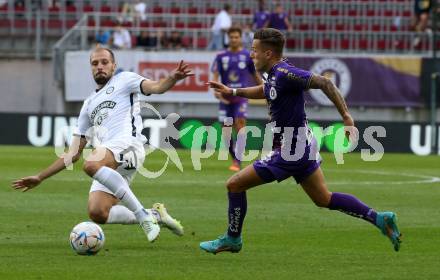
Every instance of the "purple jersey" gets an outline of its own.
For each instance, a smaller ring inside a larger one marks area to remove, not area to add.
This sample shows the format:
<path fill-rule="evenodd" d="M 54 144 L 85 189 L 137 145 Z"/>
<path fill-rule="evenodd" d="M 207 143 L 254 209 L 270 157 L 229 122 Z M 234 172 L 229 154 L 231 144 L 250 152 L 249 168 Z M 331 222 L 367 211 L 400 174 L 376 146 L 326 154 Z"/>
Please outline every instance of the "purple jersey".
<path fill-rule="evenodd" d="M 264 28 L 266 23 L 270 18 L 270 13 L 267 11 L 257 11 L 254 15 L 254 24 L 256 28 L 257 29 Z"/>
<path fill-rule="evenodd" d="M 228 50 L 220 53 L 215 58 L 211 71 L 214 72 L 218 72 L 221 82 L 225 85 L 231 88 L 235 88 L 250 87 L 256 85 L 254 76 L 256 71 L 252 60 L 250 57 L 250 53 L 247 49 L 243 49 L 238 52 L 232 52 Z M 236 96 L 231 96 L 226 98 L 228 100 L 232 103 L 237 103 L 243 101 L 244 98 Z"/>
<path fill-rule="evenodd" d="M 304 90 L 309 88 L 310 81 L 313 74 L 308 71 L 294 67 L 286 62 L 281 61 L 274 65 L 268 73 L 264 75 L 264 93 L 268 102 L 269 112 L 271 122 L 275 122 L 276 127 L 282 128 L 280 132 L 275 134 L 273 142 L 274 148 L 280 148 L 282 145 L 282 135 L 285 127 L 294 127 L 292 143 L 292 147 L 295 146 L 298 135 L 299 128 L 307 128 L 307 120 L 305 110 Z M 307 130 L 303 132 L 309 133 Z"/>
<path fill-rule="evenodd" d="M 288 16 L 287 13 L 272 13 L 270 16 L 270 20 L 269 27 L 272 28 L 280 30 L 287 30 L 288 28 L 288 27 L 285 22 L 285 20 Z"/>

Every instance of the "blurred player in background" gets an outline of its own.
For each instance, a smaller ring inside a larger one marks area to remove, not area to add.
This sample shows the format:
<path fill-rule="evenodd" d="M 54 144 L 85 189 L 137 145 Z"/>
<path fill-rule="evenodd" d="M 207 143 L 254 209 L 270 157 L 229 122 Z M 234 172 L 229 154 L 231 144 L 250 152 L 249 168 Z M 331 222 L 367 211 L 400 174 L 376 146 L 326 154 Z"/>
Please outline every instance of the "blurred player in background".
<path fill-rule="evenodd" d="M 253 187 L 275 181 L 280 182 L 292 176 L 317 206 L 340 211 L 346 214 L 361 218 L 379 228 L 391 241 L 396 251 L 400 248 L 400 233 L 396 224 L 396 215 L 392 212 L 377 212 L 350 194 L 332 192 L 328 190 L 320 164 L 320 159 L 317 142 L 308 126 L 305 111 L 304 91 L 311 88 L 316 89 L 321 89 L 328 98 L 333 102 L 341 116 L 345 127 L 351 131 L 350 135 L 355 134 L 354 123 L 343 98 L 330 79 L 295 67 L 282 60 L 282 55 L 285 38 L 279 30 L 269 28 L 259 30 L 255 33 L 251 56 L 255 64 L 256 70 L 265 72 L 263 79 L 265 84 L 253 87 L 234 89 L 217 82 L 210 82 L 210 86 L 225 97 L 232 96 L 238 96 L 254 99 L 267 99 L 271 120 L 279 130 L 274 134 L 272 151 L 265 159 L 256 161 L 228 179 L 226 184 L 228 192 L 229 204 L 228 214 L 229 222 L 227 232 L 217 239 L 200 243 L 201 249 L 215 254 L 224 251 L 239 252 L 242 247 L 241 231 L 247 208 L 246 191 Z M 288 131 L 292 132 L 287 136 Z"/>
<path fill-rule="evenodd" d="M 93 77 L 98 86 L 84 102 L 78 118 L 78 125 L 68 152 L 56 160 L 48 167 L 36 175 L 22 178 L 13 182 L 13 188 L 25 191 L 29 190 L 37 186 L 46 179 L 54 175 L 79 159 L 87 142 L 91 142 L 95 148 L 85 161 L 83 167 L 84 172 L 94 179 L 89 193 L 88 210 L 89 217 L 96 223 L 109 223 L 126 224 L 139 223 L 151 243 L 158 237 L 160 230 L 158 223 L 167 227 L 178 235 L 183 235 L 183 227 L 168 214 L 163 204 L 157 203 L 153 205 L 153 209 L 145 209 L 131 190 L 130 185 L 138 168 L 143 165 L 145 154 L 144 145 L 146 138 L 141 134 L 143 127 L 140 112 L 140 95 L 161 94 L 173 87 L 180 80 L 192 75 L 182 60 L 170 76 L 159 81 L 150 80 L 132 72 L 120 72 L 115 74 L 116 66 L 114 54 L 109 48 L 97 48 L 91 54 L 90 61 Z"/>
<path fill-rule="evenodd" d="M 229 87 L 234 88 L 248 87 L 263 83 L 255 70 L 254 65 L 250 57 L 250 52 L 242 47 L 242 30 L 236 26 L 228 30 L 229 44 L 229 48 L 217 55 L 212 66 L 213 78 L 214 81 L 220 81 Z M 229 96 L 225 97 L 215 91 L 215 95 L 219 100 L 219 121 L 225 126 L 229 126 L 224 122 L 226 118 L 232 118 L 233 122 L 232 126 L 237 133 L 246 126 L 247 108 L 248 103 L 246 98 L 235 96 Z M 231 136 L 230 143 L 225 143 L 228 147 L 233 160 L 232 164 L 229 169 L 232 171 L 239 171 L 241 166 L 241 158 L 246 143 L 234 143 Z"/>

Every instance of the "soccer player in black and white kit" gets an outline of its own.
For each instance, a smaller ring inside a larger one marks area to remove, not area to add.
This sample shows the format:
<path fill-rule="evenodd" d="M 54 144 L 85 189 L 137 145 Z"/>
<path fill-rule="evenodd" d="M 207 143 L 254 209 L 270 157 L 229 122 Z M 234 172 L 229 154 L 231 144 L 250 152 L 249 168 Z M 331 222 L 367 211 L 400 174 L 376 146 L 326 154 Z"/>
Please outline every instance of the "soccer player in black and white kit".
<path fill-rule="evenodd" d="M 132 72 L 122 72 L 115 74 L 116 65 L 113 52 L 106 48 L 97 48 L 91 54 L 90 59 L 91 69 L 97 88 L 84 102 L 78 120 L 78 124 L 69 151 L 55 161 L 48 167 L 36 175 L 22 178 L 11 183 L 15 189 L 26 191 L 38 186 L 41 182 L 62 170 L 70 163 L 75 162 L 79 159 L 85 146 L 89 140 L 93 139 L 94 151 L 84 160 L 83 171 L 94 179 L 89 193 L 88 210 L 89 217 L 96 223 L 115 223 L 124 224 L 139 223 L 151 243 L 159 236 L 160 225 L 165 226 L 178 235 L 183 235 L 183 228 L 178 221 L 172 218 L 167 212 L 163 204 L 159 203 L 154 204 L 152 209 L 145 209 L 129 187 L 138 167 L 142 166 L 145 156 L 144 145 L 146 138 L 140 133 L 143 129 L 139 101 L 141 95 L 162 94 L 174 86 L 176 82 L 193 75 L 187 65 L 181 61 L 169 77 L 156 81 L 150 80 Z"/>

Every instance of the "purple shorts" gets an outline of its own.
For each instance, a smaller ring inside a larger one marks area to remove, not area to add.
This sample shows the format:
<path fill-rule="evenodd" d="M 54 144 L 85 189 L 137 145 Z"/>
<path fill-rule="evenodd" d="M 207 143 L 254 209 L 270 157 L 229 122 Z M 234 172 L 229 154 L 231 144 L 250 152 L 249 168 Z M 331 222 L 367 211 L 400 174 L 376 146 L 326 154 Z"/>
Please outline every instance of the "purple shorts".
<path fill-rule="evenodd" d="M 219 121 L 223 123 L 226 117 L 230 117 L 234 119 L 237 118 L 246 118 L 247 116 L 247 106 L 248 104 L 247 99 L 242 100 L 244 101 L 240 101 L 236 103 L 225 104 L 221 102 L 219 104 Z"/>
<path fill-rule="evenodd" d="M 286 160 L 282 158 L 281 149 L 275 149 L 263 159 L 254 162 L 253 166 L 257 174 L 267 183 L 277 180 L 279 183 L 289 177 L 293 177 L 298 184 L 300 183 L 320 167 L 321 161 L 317 148 L 316 140 L 314 140 L 311 145 L 306 146 L 304 154 L 297 160 Z"/>

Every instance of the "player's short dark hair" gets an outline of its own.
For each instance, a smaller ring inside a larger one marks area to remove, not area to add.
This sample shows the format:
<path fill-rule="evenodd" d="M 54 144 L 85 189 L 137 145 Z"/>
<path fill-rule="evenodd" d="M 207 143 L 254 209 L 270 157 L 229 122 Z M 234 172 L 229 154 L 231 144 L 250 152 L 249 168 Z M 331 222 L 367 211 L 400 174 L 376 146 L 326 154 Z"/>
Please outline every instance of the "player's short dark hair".
<path fill-rule="evenodd" d="M 110 53 L 111 58 L 112 62 L 115 62 L 115 56 L 113 52 L 110 48 L 99 46 L 95 48 L 92 53 L 97 52 L 103 50 L 104 50 Z"/>
<path fill-rule="evenodd" d="M 227 13 L 228 12 L 231 10 L 231 4 L 230 6 L 227 2 L 223 7 L 223 11 L 224 9 Z"/>
<path fill-rule="evenodd" d="M 232 27 L 228 29 L 227 34 L 230 35 L 231 33 L 235 33 L 236 32 L 240 34 L 241 37 L 242 33 L 242 29 L 238 27 Z"/>
<path fill-rule="evenodd" d="M 264 28 L 257 30 L 254 34 L 254 40 L 260 40 L 260 43 L 266 47 L 273 51 L 277 54 L 281 56 L 282 55 L 285 42 L 285 38 L 283 34 L 283 33 L 276 29 L 270 28 Z"/>

